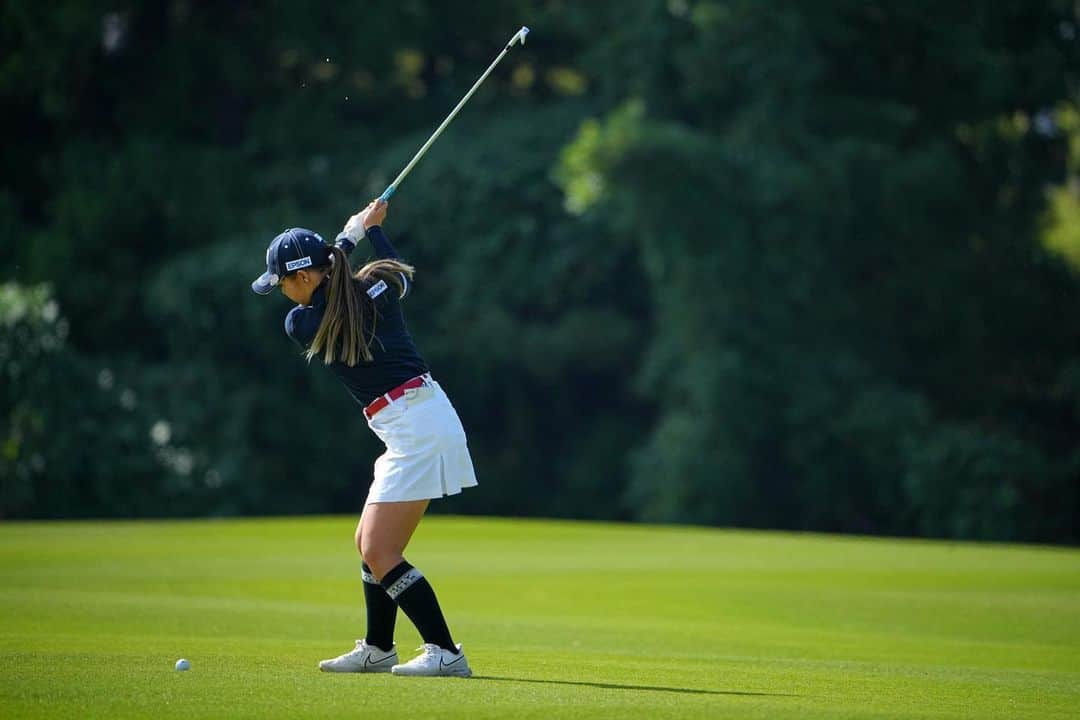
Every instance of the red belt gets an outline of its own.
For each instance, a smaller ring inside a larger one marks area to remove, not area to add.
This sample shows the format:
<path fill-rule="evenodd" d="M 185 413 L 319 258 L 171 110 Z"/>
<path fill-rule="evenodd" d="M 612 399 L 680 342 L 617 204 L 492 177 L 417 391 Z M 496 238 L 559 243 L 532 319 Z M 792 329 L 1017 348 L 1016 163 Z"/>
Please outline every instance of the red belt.
<path fill-rule="evenodd" d="M 425 374 L 413 378 L 387 392 L 377 398 L 364 408 L 363 412 L 369 420 L 393 401 L 402 397 L 407 390 L 421 387 L 430 382 L 431 378 L 430 374 Z"/>

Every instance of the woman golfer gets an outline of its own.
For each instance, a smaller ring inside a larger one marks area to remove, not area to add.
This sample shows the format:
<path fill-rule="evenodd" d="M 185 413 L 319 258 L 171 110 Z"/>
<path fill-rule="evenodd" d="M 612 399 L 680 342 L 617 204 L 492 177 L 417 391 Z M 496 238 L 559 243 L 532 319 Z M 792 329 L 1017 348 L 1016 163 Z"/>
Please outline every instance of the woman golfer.
<path fill-rule="evenodd" d="M 408 292 L 414 269 L 403 262 L 380 227 L 388 209 L 385 201 L 374 201 L 350 219 L 332 247 L 311 231 L 295 227 L 275 237 L 266 253 L 267 271 L 251 285 L 256 293 L 267 294 L 276 286 L 297 305 L 285 318 L 285 332 L 303 348 L 308 359 L 319 358 L 337 376 L 362 407 L 370 429 L 384 442 L 387 451 L 375 461 L 374 475 L 354 537 L 362 559 L 362 577 L 367 614 L 367 634 L 352 651 L 320 663 L 321 670 L 336 672 L 391 672 L 398 675 L 471 676 L 471 670 L 459 644 L 454 643 L 434 591 L 424 575 L 404 559 L 403 552 L 432 499 L 452 495 L 477 484 L 462 425 L 446 394 L 432 378 L 407 330 L 400 302 Z M 424 640 L 421 655 L 400 665 L 393 636 L 398 606 L 410 618 Z M 359 240 L 367 236 L 378 258 L 353 273 L 347 257 Z"/>

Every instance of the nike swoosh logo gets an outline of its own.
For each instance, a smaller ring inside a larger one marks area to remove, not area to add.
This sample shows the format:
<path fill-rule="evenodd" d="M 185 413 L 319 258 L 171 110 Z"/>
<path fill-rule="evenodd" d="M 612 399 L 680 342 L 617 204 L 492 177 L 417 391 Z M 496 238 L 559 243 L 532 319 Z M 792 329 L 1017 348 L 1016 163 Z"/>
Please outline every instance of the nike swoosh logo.
<path fill-rule="evenodd" d="M 463 653 L 458 656 L 455 660 L 445 664 L 440 656 L 440 668 L 448 667 L 455 664 L 464 658 Z"/>
<path fill-rule="evenodd" d="M 369 654 L 365 659 L 365 667 L 382 664 L 388 661 L 393 659 L 393 655 L 389 655 L 378 661 L 373 662 Z"/>

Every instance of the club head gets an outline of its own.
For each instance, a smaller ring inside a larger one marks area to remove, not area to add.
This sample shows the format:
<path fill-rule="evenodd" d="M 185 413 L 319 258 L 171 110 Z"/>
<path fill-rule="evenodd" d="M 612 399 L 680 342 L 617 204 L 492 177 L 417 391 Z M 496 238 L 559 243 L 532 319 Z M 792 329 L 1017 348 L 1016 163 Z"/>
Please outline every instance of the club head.
<path fill-rule="evenodd" d="M 526 37 L 530 31 L 528 27 L 523 26 L 515 35 L 511 40 L 509 44 L 511 47 L 515 42 L 520 41 L 520 45 L 525 45 Z"/>

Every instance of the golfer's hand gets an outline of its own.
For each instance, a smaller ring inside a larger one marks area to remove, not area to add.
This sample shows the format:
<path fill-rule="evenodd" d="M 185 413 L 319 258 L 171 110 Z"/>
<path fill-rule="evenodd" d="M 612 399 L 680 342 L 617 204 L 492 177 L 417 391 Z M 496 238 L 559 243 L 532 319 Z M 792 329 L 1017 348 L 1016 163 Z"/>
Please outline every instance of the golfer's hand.
<path fill-rule="evenodd" d="M 386 201 L 373 200 L 362 210 L 351 216 L 344 226 L 344 231 L 354 243 L 366 235 L 366 229 L 375 225 L 380 225 L 385 218 L 387 210 L 387 205 Z"/>
<path fill-rule="evenodd" d="M 380 199 L 375 199 L 360 213 L 363 217 L 363 227 L 366 229 L 378 225 L 382 225 L 386 217 L 388 208 L 388 203 Z"/>

